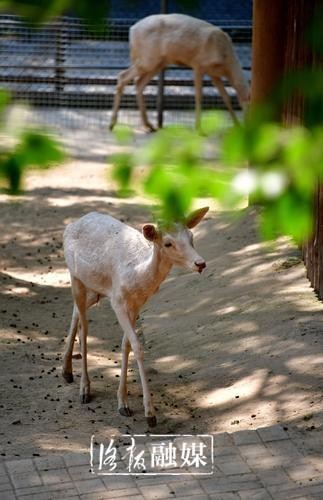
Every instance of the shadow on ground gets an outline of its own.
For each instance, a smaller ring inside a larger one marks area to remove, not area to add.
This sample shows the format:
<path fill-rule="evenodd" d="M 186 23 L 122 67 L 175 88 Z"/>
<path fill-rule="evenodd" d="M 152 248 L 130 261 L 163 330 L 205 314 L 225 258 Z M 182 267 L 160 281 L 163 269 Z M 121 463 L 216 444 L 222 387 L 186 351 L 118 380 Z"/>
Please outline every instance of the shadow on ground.
<path fill-rule="evenodd" d="M 323 341 L 321 333 L 321 306 L 309 288 L 297 250 L 284 241 L 267 250 L 258 241 L 256 234 L 256 211 L 246 211 L 241 219 L 234 221 L 225 214 L 213 214 L 196 230 L 196 246 L 209 265 L 201 277 L 175 269 L 158 294 L 145 307 L 142 316 L 147 366 L 158 417 L 157 433 L 195 433 L 233 432 L 282 423 L 301 426 L 307 433 L 314 433 L 321 426 L 323 375 Z M 130 401 L 134 414 L 129 418 L 119 417 L 116 410 L 116 396 L 120 367 L 121 330 L 108 304 L 102 303 L 90 312 L 89 365 L 93 398 L 89 404 L 81 405 L 78 398 L 78 384 L 80 377 L 80 361 L 74 360 L 75 383 L 67 385 L 60 376 L 62 354 L 72 307 L 68 278 L 62 254 L 62 232 L 66 223 L 92 210 L 104 211 L 138 227 L 149 219 L 148 207 L 128 200 L 124 202 L 103 189 L 59 187 L 50 188 L 37 186 L 13 202 L 6 199 L 1 202 L 0 243 L 2 270 L 0 274 L 1 326 L 1 454 L 5 457 L 87 450 L 92 434 L 107 437 L 115 433 L 140 433 L 148 431 L 143 415 L 142 397 L 137 368 L 131 356 L 129 383 Z"/>

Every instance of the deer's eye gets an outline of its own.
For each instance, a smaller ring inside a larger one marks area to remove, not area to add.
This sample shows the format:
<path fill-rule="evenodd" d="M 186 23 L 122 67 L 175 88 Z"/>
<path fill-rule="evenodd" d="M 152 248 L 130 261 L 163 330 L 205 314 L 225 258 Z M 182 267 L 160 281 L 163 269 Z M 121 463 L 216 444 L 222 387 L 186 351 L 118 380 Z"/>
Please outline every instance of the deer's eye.
<path fill-rule="evenodd" d="M 168 248 L 171 247 L 172 247 L 172 243 L 171 242 L 167 242 L 163 245 Z"/>

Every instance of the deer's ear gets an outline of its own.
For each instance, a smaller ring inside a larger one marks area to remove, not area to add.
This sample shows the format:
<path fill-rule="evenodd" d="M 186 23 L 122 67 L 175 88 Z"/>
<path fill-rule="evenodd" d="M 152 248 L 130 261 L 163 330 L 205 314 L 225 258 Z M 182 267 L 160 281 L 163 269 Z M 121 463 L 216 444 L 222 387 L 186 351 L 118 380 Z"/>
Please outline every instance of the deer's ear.
<path fill-rule="evenodd" d="M 149 224 L 147 224 L 143 226 L 142 231 L 144 236 L 147 240 L 152 242 L 157 240 L 158 238 L 158 232 L 155 227 L 156 226 Z"/>
<path fill-rule="evenodd" d="M 185 221 L 185 226 L 190 229 L 196 226 L 203 218 L 208 211 L 210 207 L 205 207 L 203 208 L 197 209 L 188 216 Z"/>

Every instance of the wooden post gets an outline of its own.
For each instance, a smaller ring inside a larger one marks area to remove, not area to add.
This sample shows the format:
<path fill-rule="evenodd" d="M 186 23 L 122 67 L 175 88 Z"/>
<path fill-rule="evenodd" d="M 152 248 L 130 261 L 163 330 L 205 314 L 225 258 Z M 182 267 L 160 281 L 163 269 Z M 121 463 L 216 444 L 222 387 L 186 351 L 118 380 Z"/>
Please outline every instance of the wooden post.
<path fill-rule="evenodd" d="M 321 5 L 321 0 L 315 0 L 311 2 L 307 0 L 289 0 L 288 5 L 288 21 L 286 26 L 287 40 L 285 52 L 285 72 L 293 71 L 305 68 L 320 68 L 321 62 L 317 60 L 306 40 L 306 34 L 309 24 L 315 15 L 320 15 L 320 11 L 315 11 Z M 319 186 L 313 202 L 313 206 L 315 221 L 313 237 L 303 246 L 303 257 L 307 271 L 307 276 L 319 298 L 323 301 L 323 187 Z M 288 125 L 303 123 L 304 119 L 304 110 L 306 106 L 303 96 L 298 93 L 294 93 L 286 100 L 283 117 L 283 122 Z M 308 126 L 312 126 L 317 123 L 304 123 Z"/>
<path fill-rule="evenodd" d="M 253 29 L 252 52 L 252 72 L 251 103 L 261 103 L 265 101 L 270 97 L 271 93 L 283 75 L 284 69 L 285 40 L 286 28 L 286 0 L 254 0 L 253 5 Z"/>
<path fill-rule="evenodd" d="M 286 28 L 286 0 L 253 0 L 253 21 L 252 44 L 252 68 L 251 91 L 251 108 L 254 105 L 270 102 L 271 95 L 277 84 L 281 81 L 284 71 L 285 38 Z M 281 111 L 277 108 L 273 114 L 277 121 L 281 121 Z M 256 202 L 252 194 L 249 198 L 249 205 L 253 205 Z"/>

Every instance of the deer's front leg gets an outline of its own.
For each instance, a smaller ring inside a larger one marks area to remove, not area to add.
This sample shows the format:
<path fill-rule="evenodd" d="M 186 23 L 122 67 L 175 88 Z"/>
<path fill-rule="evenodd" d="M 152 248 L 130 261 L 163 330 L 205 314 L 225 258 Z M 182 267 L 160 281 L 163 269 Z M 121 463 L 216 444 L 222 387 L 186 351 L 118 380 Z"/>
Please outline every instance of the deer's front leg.
<path fill-rule="evenodd" d="M 221 78 L 218 78 L 215 77 L 211 78 L 213 85 L 218 88 L 220 94 L 231 116 L 233 120 L 234 124 L 239 124 L 239 122 L 235 113 L 232 106 L 230 97 L 227 92 Z"/>
<path fill-rule="evenodd" d="M 128 406 L 127 381 L 127 375 L 129 354 L 131 349 L 130 343 L 126 334 L 124 334 L 122 342 L 122 356 L 121 373 L 119 386 L 118 391 L 118 409 L 120 414 L 124 416 L 131 416 L 131 411 Z"/>
<path fill-rule="evenodd" d="M 129 314 L 124 304 L 121 302 L 111 302 L 114 309 L 121 327 L 123 330 L 129 341 L 136 360 L 138 365 L 141 381 L 143 392 L 143 400 L 146 419 L 149 426 L 154 427 L 157 422 L 155 412 L 144 366 L 144 351 L 141 343 L 137 336 Z"/>

